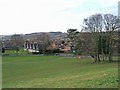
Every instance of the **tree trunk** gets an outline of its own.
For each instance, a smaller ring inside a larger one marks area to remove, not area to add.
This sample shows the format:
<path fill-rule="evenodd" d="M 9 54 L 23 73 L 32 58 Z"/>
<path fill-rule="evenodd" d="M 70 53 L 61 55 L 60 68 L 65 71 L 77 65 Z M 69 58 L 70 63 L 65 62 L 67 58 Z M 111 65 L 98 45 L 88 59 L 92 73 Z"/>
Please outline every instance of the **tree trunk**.
<path fill-rule="evenodd" d="M 99 53 L 97 56 L 98 61 L 102 61 L 100 59 Z"/>
<path fill-rule="evenodd" d="M 16 49 L 16 54 L 18 57 L 18 51 Z"/>
<path fill-rule="evenodd" d="M 94 60 L 96 63 L 98 59 L 97 58 L 97 54 L 95 54 L 94 59 Z"/>
<path fill-rule="evenodd" d="M 105 61 L 105 55 L 106 54 L 102 53 L 102 60 Z"/>
<path fill-rule="evenodd" d="M 45 49 L 43 49 L 43 55 L 45 55 Z"/>
<path fill-rule="evenodd" d="M 109 61 L 113 61 L 112 54 L 112 41 L 110 41 L 109 53 L 109 55 L 108 58 L 109 56 Z"/>

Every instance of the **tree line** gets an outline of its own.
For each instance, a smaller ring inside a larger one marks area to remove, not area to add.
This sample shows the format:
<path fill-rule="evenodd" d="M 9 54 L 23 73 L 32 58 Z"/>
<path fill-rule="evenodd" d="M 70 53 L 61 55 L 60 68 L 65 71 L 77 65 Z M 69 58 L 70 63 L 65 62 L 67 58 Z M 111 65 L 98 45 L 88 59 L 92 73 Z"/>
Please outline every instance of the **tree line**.
<path fill-rule="evenodd" d="M 84 19 L 83 22 L 82 28 L 81 32 L 77 31 L 77 29 L 69 29 L 67 30 L 68 36 L 69 40 L 70 39 L 72 47 L 74 47 L 74 50 L 80 54 L 86 52 L 93 58 L 95 62 L 108 59 L 110 61 L 114 60 L 113 59 L 113 52 L 116 46 L 117 49 L 116 50 L 118 49 L 119 36 L 120 22 L 120 18 L 111 14 L 103 14 L 105 15 L 99 14 L 95 14 L 90 16 L 89 17 Z"/>

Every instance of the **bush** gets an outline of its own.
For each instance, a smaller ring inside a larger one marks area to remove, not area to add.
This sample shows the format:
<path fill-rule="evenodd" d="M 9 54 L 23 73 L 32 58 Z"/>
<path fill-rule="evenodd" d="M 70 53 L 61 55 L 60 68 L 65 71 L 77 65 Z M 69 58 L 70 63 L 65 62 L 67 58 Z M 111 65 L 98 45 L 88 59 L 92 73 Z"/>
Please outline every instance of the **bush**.
<path fill-rule="evenodd" d="M 44 54 L 41 52 L 32 52 L 32 54 Z"/>
<path fill-rule="evenodd" d="M 2 53 L 5 53 L 5 48 L 2 48 Z"/>
<path fill-rule="evenodd" d="M 57 53 L 63 53 L 63 51 L 58 50 L 60 49 L 55 49 L 53 50 L 46 50 L 46 54 L 50 54 Z"/>
<path fill-rule="evenodd" d="M 59 49 L 56 49 L 52 50 L 47 50 L 46 49 L 45 54 L 49 54 L 60 53 L 64 53 L 64 51 L 60 51 Z M 32 54 L 43 54 L 43 52 L 41 51 L 37 52 L 32 52 Z"/>

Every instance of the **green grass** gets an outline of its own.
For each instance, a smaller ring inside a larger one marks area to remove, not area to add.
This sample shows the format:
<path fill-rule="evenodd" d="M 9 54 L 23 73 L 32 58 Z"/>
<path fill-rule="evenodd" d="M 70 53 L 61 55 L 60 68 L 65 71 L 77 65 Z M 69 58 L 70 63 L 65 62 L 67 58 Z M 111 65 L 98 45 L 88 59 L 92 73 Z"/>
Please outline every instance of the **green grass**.
<path fill-rule="evenodd" d="M 16 54 L 16 50 L 5 50 L 5 54 Z M 28 54 L 26 50 L 25 52 L 23 49 L 20 49 L 18 52 L 18 54 Z"/>
<path fill-rule="evenodd" d="M 10 57 L 7 56 L 3 57 L 3 88 L 48 88 L 46 87 L 51 88 L 114 88 L 118 87 L 118 63 L 116 62 L 113 63 L 107 62 L 93 63 L 92 59 L 84 59 L 72 58 L 68 58 L 53 56 L 28 56 Z"/>

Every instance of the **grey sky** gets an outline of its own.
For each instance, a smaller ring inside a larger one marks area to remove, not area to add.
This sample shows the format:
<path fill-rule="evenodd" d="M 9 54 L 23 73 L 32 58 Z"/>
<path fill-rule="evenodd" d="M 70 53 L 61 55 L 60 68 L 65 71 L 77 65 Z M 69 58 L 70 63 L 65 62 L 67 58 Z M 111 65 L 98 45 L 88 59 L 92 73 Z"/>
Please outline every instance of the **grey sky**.
<path fill-rule="evenodd" d="M 93 14 L 98 13 L 103 13 L 103 14 L 107 13 L 111 13 L 115 15 L 119 14 L 118 13 L 118 1 L 120 0 L 0 0 L 0 35 L 5 34 L 3 35 L 10 34 L 16 34 L 14 33 L 20 34 L 36 32 L 40 32 L 59 31 L 66 32 L 68 28 L 75 28 L 79 30 L 80 30 L 81 27 L 80 26 L 82 23 L 83 19 Z"/>

